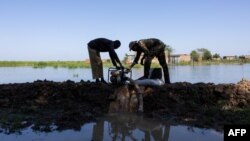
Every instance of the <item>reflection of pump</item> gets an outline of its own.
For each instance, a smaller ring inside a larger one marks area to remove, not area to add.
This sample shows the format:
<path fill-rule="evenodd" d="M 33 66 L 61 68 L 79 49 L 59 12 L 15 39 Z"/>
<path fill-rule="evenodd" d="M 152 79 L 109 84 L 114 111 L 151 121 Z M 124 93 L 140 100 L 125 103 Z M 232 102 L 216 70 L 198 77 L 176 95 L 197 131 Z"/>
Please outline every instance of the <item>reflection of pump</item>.
<path fill-rule="evenodd" d="M 170 128 L 170 123 L 168 122 L 160 122 L 156 120 L 142 117 L 135 114 L 121 113 L 123 114 L 120 113 L 116 114 L 109 114 L 104 116 L 104 117 L 97 121 L 97 122 L 93 127 L 92 139 L 93 141 L 114 140 L 114 141 L 119 140 L 129 140 L 133 141 L 140 140 L 151 141 L 149 140 L 162 141 L 167 141 L 169 140 Z M 107 126 L 103 126 L 106 125 L 107 123 Z M 109 134 L 104 134 L 107 133 Z"/>

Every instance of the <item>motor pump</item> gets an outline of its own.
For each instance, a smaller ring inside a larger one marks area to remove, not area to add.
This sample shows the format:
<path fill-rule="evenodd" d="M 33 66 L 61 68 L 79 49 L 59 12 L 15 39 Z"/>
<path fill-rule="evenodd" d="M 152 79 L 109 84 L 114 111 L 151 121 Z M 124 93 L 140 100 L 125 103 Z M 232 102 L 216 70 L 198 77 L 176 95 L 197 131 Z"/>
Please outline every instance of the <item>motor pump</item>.
<path fill-rule="evenodd" d="M 132 71 L 128 69 L 119 69 L 111 68 L 109 69 L 110 77 L 111 78 L 109 78 L 112 84 L 126 84 L 126 82 L 128 79 L 129 78 L 133 77 L 132 76 Z M 128 78 L 127 74 L 131 74 L 130 75 Z"/>

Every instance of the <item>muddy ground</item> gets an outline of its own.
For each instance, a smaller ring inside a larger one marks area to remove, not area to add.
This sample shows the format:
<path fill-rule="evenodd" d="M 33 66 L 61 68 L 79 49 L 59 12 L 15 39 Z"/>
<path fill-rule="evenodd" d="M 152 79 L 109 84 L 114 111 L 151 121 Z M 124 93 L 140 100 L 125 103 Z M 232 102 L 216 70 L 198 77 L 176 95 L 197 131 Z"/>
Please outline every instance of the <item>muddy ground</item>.
<path fill-rule="evenodd" d="M 79 130 L 84 123 L 97 120 L 97 118 L 102 116 L 109 111 L 109 105 L 111 101 L 109 97 L 114 91 L 117 86 L 106 84 L 82 81 L 77 83 L 70 81 L 63 82 L 41 81 L 36 81 L 32 83 L 6 84 L 0 84 L 0 132 L 9 133 L 15 133 L 26 127 L 31 126 L 33 130 L 44 131 L 71 129 Z M 145 87 L 144 104 L 144 112 L 142 116 L 150 117 L 162 120 L 171 120 L 175 123 L 222 130 L 224 124 L 250 124 L 250 81 L 243 80 L 235 84 L 226 84 L 200 83 L 193 84 L 185 82 L 175 83 L 158 87 Z"/>

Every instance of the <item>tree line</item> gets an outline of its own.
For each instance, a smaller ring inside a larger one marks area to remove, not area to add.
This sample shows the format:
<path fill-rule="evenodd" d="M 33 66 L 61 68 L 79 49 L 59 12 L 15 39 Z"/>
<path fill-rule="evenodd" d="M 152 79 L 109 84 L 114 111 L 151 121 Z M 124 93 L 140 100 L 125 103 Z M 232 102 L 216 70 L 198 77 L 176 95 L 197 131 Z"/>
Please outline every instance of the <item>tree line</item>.
<path fill-rule="evenodd" d="M 207 49 L 205 48 L 198 48 L 198 49 L 191 51 L 190 55 L 192 60 L 192 61 L 196 61 L 196 62 L 200 61 L 204 61 L 215 60 L 226 59 L 226 56 L 222 57 L 217 53 L 213 54 Z M 247 58 L 243 55 L 239 56 L 236 56 L 235 54 L 234 59 L 238 59 L 243 60 Z"/>

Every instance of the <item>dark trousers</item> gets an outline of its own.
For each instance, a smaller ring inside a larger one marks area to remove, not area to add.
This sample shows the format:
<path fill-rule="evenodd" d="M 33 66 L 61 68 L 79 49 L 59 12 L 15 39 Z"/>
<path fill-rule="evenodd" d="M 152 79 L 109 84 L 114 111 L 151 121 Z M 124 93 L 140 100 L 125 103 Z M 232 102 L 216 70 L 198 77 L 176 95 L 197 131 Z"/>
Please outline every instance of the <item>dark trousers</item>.
<path fill-rule="evenodd" d="M 165 51 L 161 52 L 156 55 L 152 55 L 146 56 L 145 60 L 144 69 L 144 77 L 147 78 L 149 77 L 150 68 L 152 60 L 154 57 L 158 57 L 157 58 L 162 68 L 164 73 L 164 77 L 165 83 L 170 84 L 170 80 L 168 66 L 166 60 L 165 52 L 163 52 Z"/>

